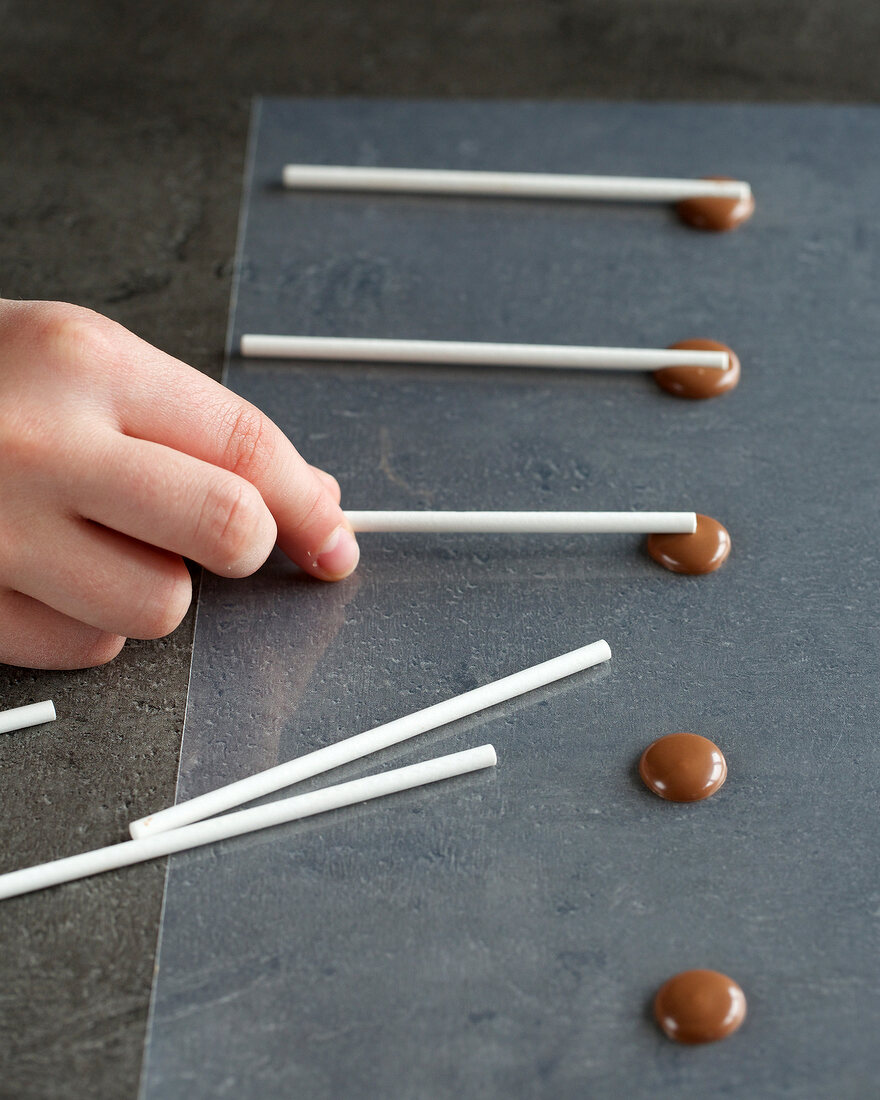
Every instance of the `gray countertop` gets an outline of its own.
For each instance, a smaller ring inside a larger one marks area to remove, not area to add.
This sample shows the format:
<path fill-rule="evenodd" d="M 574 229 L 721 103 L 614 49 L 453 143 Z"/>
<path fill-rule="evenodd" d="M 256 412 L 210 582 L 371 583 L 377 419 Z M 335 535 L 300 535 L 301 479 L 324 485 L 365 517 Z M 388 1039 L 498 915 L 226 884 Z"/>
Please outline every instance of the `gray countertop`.
<path fill-rule="evenodd" d="M 880 83 L 868 41 L 877 34 L 877 12 L 863 3 L 717 4 L 639 2 L 584 4 L 449 3 L 431 16 L 404 2 L 376 5 L 368 20 L 363 5 L 310 2 L 288 6 L 231 1 L 187 6 L 164 2 L 137 9 L 93 3 L 7 4 L 4 10 L 0 110 L 7 154 L 0 165 L 3 239 L 3 293 L 11 297 L 68 299 L 105 312 L 160 347 L 217 376 L 220 370 L 250 96 L 257 93 L 314 95 L 481 96 L 877 101 Z M 0 1097 L 134 1096 L 137 1087 L 164 876 L 161 862 L 101 877 L 70 891 L 53 891 L 0 906 Z M 192 638 L 192 615 L 169 640 L 130 644 L 109 667 L 73 674 L 0 669 L 0 698 L 4 707 L 52 696 L 60 712 L 58 723 L 0 738 L 1 817 L 3 870 L 120 839 L 129 820 L 173 798 Z"/>
<path fill-rule="evenodd" d="M 498 770 L 171 860 L 144 1100 L 303 1095 L 316 1098 L 702 1097 L 726 1093 L 859 1100 L 874 1070 L 880 947 L 870 905 L 880 868 L 876 845 L 877 737 L 878 472 L 866 457 L 876 452 L 880 390 L 873 359 L 880 319 L 873 305 L 873 209 L 880 182 L 880 113 L 872 108 L 554 103 L 263 100 L 258 111 L 232 337 L 255 331 L 665 346 L 682 333 L 709 332 L 735 347 L 745 366 L 742 385 L 718 401 L 680 401 L 636 374 L 231 360 L 227 382 L 272 416 L 314 461 L 334 471 L 351 506 L 459 508 L 696 507 L 729 525 L 734 546 L 723 570 L 706 577 L 677 577 L 651 562 L 637 537 L 363 535 L 358 573 L 336 587 L 312 583 L 278 556 L 248 582 L 204 578 L 177 792 L 183 799 L 602 636 L 614 653 L 610 664 L 317 779 L 320 785 L 490 741 L 498 747 Z M 285 192 L 276 184 L 283 162 L 343 163 L 352 152 L 371 162 L 695 175 L 707 164 L 743 175 L 759 197 L 753 223 L 723 238 L 689 230 L 664 206 Z M 682 1051 L 644 1019 L 644 1006 L 667 975 L 695 966 L 719 967 L 742 982 L 752 1010 L 741 1035 L 708 1051 Z M 718 741 L 730 760 L 729 784 L 706 804 L 676 807 L 649 795 L 631 772 L 644 745 L 671 729 L 691 729 Z"/>

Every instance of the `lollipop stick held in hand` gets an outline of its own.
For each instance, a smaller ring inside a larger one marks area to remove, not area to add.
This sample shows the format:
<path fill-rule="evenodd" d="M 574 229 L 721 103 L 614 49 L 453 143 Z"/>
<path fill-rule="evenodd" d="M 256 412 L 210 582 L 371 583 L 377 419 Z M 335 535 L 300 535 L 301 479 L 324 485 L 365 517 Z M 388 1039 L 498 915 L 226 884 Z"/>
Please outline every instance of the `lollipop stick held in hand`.
<path fill-rule="evenodd" d="M 628 533 L 649 534 L 693 534 L 696 530 L 696 512 L 562 512 L 546 511 L 524 512 L 479 511 L 372 511 L 347 510 L 345 515 L 356 533 L 374 532 L 544 534 Z"/>

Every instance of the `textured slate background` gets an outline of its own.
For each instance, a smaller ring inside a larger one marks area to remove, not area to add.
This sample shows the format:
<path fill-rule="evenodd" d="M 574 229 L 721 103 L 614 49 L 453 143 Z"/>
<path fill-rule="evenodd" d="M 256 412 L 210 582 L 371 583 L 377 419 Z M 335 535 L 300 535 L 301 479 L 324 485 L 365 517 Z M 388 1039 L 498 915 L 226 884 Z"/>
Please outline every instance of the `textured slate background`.
<path fill-rule="evenodd" d="M 681 403 L 641 377 L 232 362 L 229 383 L 270 412 L 312 460 L 336 472 L 351 507 L 695 508 L 723 519 L 733 534 L 733 556 L 718 575 L 683 579 L 657 568 L 634 538 L 365 537 L 358 576 L 330 589 L 307 581 L 279 558 L 250 582 L 204 580 L 181 765 L 180 794 L 191 795 L 604 635 L 615 653 L 610 665 L 344 770 L 346 777 L 491 740 L 499 747 L 499 770 L 171 860 L 145 1097 L 182 1096 L 866 1096 L 876 1078 L 877 963 L 876 688 L 878 328 L 875 304 L 879 116 L 873 109 L 268 102 L 261 116 L 233 333 L 271 331 L 658 345 L 695 334 L 729 341 L 744 361 L 741 387 L 716 402 Z M 744 230 L 724 238 L 685 230 L 665 208 L 284 194 L 275 182 L 286 160 L 672 174 L 731 173 L 753 182 L 759 213 Z M 726 970 L 746 988 L 751 1016 L 733 1041 L 697 1051 L 669 1044 L 649 1020 L 650 996 L 670 973 L 697 965 Z M 704 733 L 724 747 L 731 778 L 712 801 L 687 808 L 663 803 L 642 789 L 633 766 L 650 739 L 679 728 Z"/>
<path fill-rule="evenodd" d="M 102 310 L 160 347 L 215 375 L 220 372 L 250 98 L 257 93 L 316 95 L 472 96 L 877 102 L 880 90 L 875 52 L 880 12 L 861 0 L 667 0 L 551 0 L 448 0 L 441 6 L 386 0 L 365 6 L 357 0 L 302 0 L 294 5 L 271 0 L 157 0 L 142 6 L 97 0 L 3 0 L 0 45 L 0 125 L 8 155 L 0 159 L 2 294 L 27 298 L 62 298 Z M 161 861 L 0 906 L 0 1096 L 118 1098 L 135 1094 L 140 1066 L 164 875 Z M 4 870 L 122 838 L 129 819 L 173 798 L 192 637 L 192 618 L 165 642 L 129 643 L 120 658 L 103 669 L 79 673 L 40 673 L 0 668 L 0 705 L 11 706 L 52 695 L 62 715 L 54 726 L 0 739 L 0 826 Z"/>

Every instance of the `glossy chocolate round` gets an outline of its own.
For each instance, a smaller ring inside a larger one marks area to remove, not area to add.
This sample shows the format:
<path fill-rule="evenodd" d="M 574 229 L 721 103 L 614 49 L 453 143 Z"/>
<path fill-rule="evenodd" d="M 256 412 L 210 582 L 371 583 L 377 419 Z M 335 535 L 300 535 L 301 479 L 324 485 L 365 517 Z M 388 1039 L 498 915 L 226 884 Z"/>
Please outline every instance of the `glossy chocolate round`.
<path fill-rule="evenodd" d="M 673 572 L 695 575 L 710 573 L 718 569 L 728 557 L 732 545 L 728 531 L 718 521 L 697 513 L 697 528 L 694 534 L 650 534 L 646 544 L 649 555 L 660 564 Z"/>
<path fill-rule="evenodd" d="M 679 973 L 667 980 L 657 993 L 654 1002 L 654 1015 L 660 1027 L 669 1038 L 684 1044 L 697 1044 L 725 1039 L 740 1027 L 746 1016 L 746 999 L 740 986 L 732 979 L 717 971 L 698 969 Z"/>
<path fill-rule="evenodd" d="M 727 776 L 727 764 L 721 750 L 709 739 L 693 733 L 679 732 L 661 737 L 646 748 L 639 761 L 639 773 L 642 780 L 652 792 L 665 799 L 677 802 L 694 802 L 708 798 L 721 788 Z"/>
<path fill-rule="evenodd" d="M 694 228 L 717 232 L 724 232 L 732 230 L 750 219 L 754 212 L 755 206 L 754 196 L 750 193 L 747 198 L 700 197 L 683 200 L 676 204 L 676 211 L 681 220 Z M 720 176 L 706 176 L 700 178 L 728 182 L 732 177 Z"/>
<path fill-rule="evenodd" d="M 729 357 L 729 366 L 724 369 L 683 365 L 661 368 L 653 372 L 655 382 L 663 389 L 676 396 L 694 400 L 703 400 L 726 393 L 738 385 L 741 374 L 741 365 L 738 357 L 729 346 L 716 341 L 696 338 L 678 342 L 669 346 L 675 350 L 715 351 L 726 352 Z"/>

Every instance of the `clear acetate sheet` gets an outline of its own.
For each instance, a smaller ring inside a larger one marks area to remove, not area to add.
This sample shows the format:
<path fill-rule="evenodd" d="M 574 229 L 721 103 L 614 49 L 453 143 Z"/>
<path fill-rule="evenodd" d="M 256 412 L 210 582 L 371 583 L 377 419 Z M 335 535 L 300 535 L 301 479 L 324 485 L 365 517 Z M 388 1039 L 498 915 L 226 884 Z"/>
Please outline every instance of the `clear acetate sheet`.
<path fill-rule="evenodd" d="M 171 858 L 142 1090 L 144 1100 L 382 1097 L 865 1097 L 877 1081 L 877 762 L 878 428 L 880 113 L 870 108 L 265 100 L 254 114 L 227 383 L 271 415 L 310 461 L 336 474 L 349 508 L 698 510 L 726 524 L 734 546 L 726 566 L 708 577 L 675 576 L 650 561 L 639 536 L 362 535 L 362 565 L 345 583 L 312 582 L 278 553 L 250 580 L 203 578 L 177 799 L 192 796 L 603 637 L 614 653 L 608 664 L 303 784 L 304 790 L 492 741 L 498 768 Z M 740 387 L 717 400 L 685 402 L 659 390 L 649 375 L 241 360 L 234 351 L 243 332 L 659 347 L 697 335 L 729 343 L 743 361 Z M 751 181 L 758 204 L 753 221 L 727 236 L 688 230 L 667 206 L 286 192 L 279 183 L 285 162 L 680 176 L 726 174 Z M 649 1017 L 652 994 L 673 973 L 697 966 L 730 973 L 746 991 L 750 1015 L 731 1040 L 694 1050 L 668 1042 Z M 707 735 L 726 752 L 730 778 L 717 796 L 695 806 L 665 803 L 642 787 L 634 766 L 648 742 L 678 729 Z"/>

